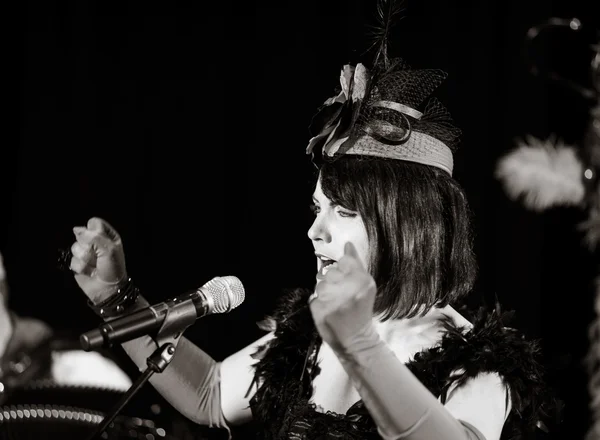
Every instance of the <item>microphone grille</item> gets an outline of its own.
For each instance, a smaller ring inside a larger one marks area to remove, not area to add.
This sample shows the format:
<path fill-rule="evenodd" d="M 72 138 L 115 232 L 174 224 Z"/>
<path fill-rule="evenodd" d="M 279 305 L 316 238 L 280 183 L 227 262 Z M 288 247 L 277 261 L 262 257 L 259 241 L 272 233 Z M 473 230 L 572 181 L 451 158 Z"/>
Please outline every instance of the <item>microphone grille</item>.
<path fill-rule="evenodd" d="M 210 312 L 213 313 L 226 313 L 239 306 L 245 300 L 245 291 L 242 282 L 234 276 L 215 277 L 204 285 L 202 289 L 206 289 L 207 296 L 212 297 L 212 306 Z"/>

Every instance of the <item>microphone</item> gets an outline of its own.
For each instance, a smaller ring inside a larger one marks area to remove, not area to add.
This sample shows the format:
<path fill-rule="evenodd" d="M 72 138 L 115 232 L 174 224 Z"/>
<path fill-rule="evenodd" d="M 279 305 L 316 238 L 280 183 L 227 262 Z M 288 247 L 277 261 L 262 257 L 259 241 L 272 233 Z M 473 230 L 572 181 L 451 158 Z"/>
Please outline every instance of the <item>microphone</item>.
<path fill-rule="evenodd" d="M 80 344 L 85 351 L 89 351 L 115 343 L 126 342 L 159 330 L 162 326 L 169 312 L 175 314 L 175 320 L 189 318 L 190 312 L 198 318 L 212 314 L 229 312 L 240 305 L 245 300 L 245 291 L 241 282 L 236 276 L 225 276 L 212 279 L 200 288 L 172 299 L 140 310 L 130 314 L 105 322 L 96 329 L 83 333 L 80 337 Z"/>

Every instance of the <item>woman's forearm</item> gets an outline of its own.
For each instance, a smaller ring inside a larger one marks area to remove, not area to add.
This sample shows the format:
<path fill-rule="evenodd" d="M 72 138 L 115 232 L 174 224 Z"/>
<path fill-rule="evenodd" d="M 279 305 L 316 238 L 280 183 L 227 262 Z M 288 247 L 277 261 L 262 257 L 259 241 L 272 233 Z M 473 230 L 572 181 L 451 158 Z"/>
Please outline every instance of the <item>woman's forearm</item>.
<path fill-rule="evenodd" d="M 427 440 L 441 438 L 451 440 L 461 440 L 482 439 L 481 434 L 459 422 L 427 389 L 395 355 L 389 347 L 380 338 L 373 328 L 369 334 L 360 339 L 354 347 L 343 352 L 336 352 L 341 362 L 377 426 L 381 436 L 385 439 Z"/>
<path fill-rule="evenodd" d="M 221 410 L 220 389 L 220 364 L 198 347 L 185 338 L 181 336 L 174 356 L 170 363 L 162 373 L 155 374 L 150 378 L 150 382 L 159 393 L 176 409 L 185 416 L 195 422 L 204 425 L 228 429 Z M 122 344 L 123 349 L 142 372 L 147 366 L 147 358 L 158 348 L 156 343 L 150 336 L 145 336 Z M 137 309 L 150 305 L 142 298 L 138 298 Z"/>

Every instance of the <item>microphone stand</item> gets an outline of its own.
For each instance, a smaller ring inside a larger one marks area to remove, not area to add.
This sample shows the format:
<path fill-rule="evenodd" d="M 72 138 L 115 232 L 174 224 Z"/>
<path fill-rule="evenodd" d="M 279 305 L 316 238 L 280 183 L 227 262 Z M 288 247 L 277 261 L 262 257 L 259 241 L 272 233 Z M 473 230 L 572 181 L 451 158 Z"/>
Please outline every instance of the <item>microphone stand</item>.
<path fill-rule="evenodd" d="M 151 355 L 147 357 L 147 367 L 125 393 L 110 412 L 104 418 L 87 440 L 98 440 L 103 438 L 102 435 L 134 395 L 147 383 L 154 373 L 161 373 L 165 370 L 172 360 L 175 354 L 177 346 L 181 336 L 186 329 L 195 322 L 197 315 L 191 299 L 173 305 L 168 311 L 162 325 L 154 338 L 158 347 Z"/>

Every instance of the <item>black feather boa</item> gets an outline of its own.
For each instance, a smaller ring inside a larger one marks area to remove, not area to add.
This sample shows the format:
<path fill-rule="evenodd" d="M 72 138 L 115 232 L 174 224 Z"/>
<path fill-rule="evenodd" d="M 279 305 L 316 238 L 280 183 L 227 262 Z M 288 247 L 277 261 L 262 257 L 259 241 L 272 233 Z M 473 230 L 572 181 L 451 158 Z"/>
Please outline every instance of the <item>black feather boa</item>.
<path fill-rule="evenodd" d="M 276 338 L 257 352 L 256 381 L 261 385 L 251 401 L 252 414 L 259 433 L 258 438 L 273 440 L 292 439 L 380 439 L 376 427 L 362 401 L 357 402 L 344 414 L 318 412 L 309 401 L 313 393 L 312 380 L 321 372 L 316 361 L 321 340 L 317 332 L 309 310 L 306 306 L 309 290 L 298 289 L 284 296 L 274 315 L 266 320 L 262 328 L 275 330 Z M 461 385 L 480 373 L 491 372 L 500 374 L 509 390 L 512 408 L 504 427 L 502 440 L 526 439 L 554 413 L 555 402 L 544 381 L 543 369 L 538 361 L 540 350 L 537 343 L 527 340 L 515 330 L 506 327 L 508 314 L 503 314 L 498 307 L 492 311 L 481 309 L 471 320 L 473 328 L 468 330 L 456 327 L 449 319 L 443 322 L 446 332 L 440 344 L 434 348 L 418 353 L 407 366 L 435 396 L 440 396 L 443 402 L 451 385 Z M 310 346 L 312 351 L 305 366 L 305 361 Z"/>

